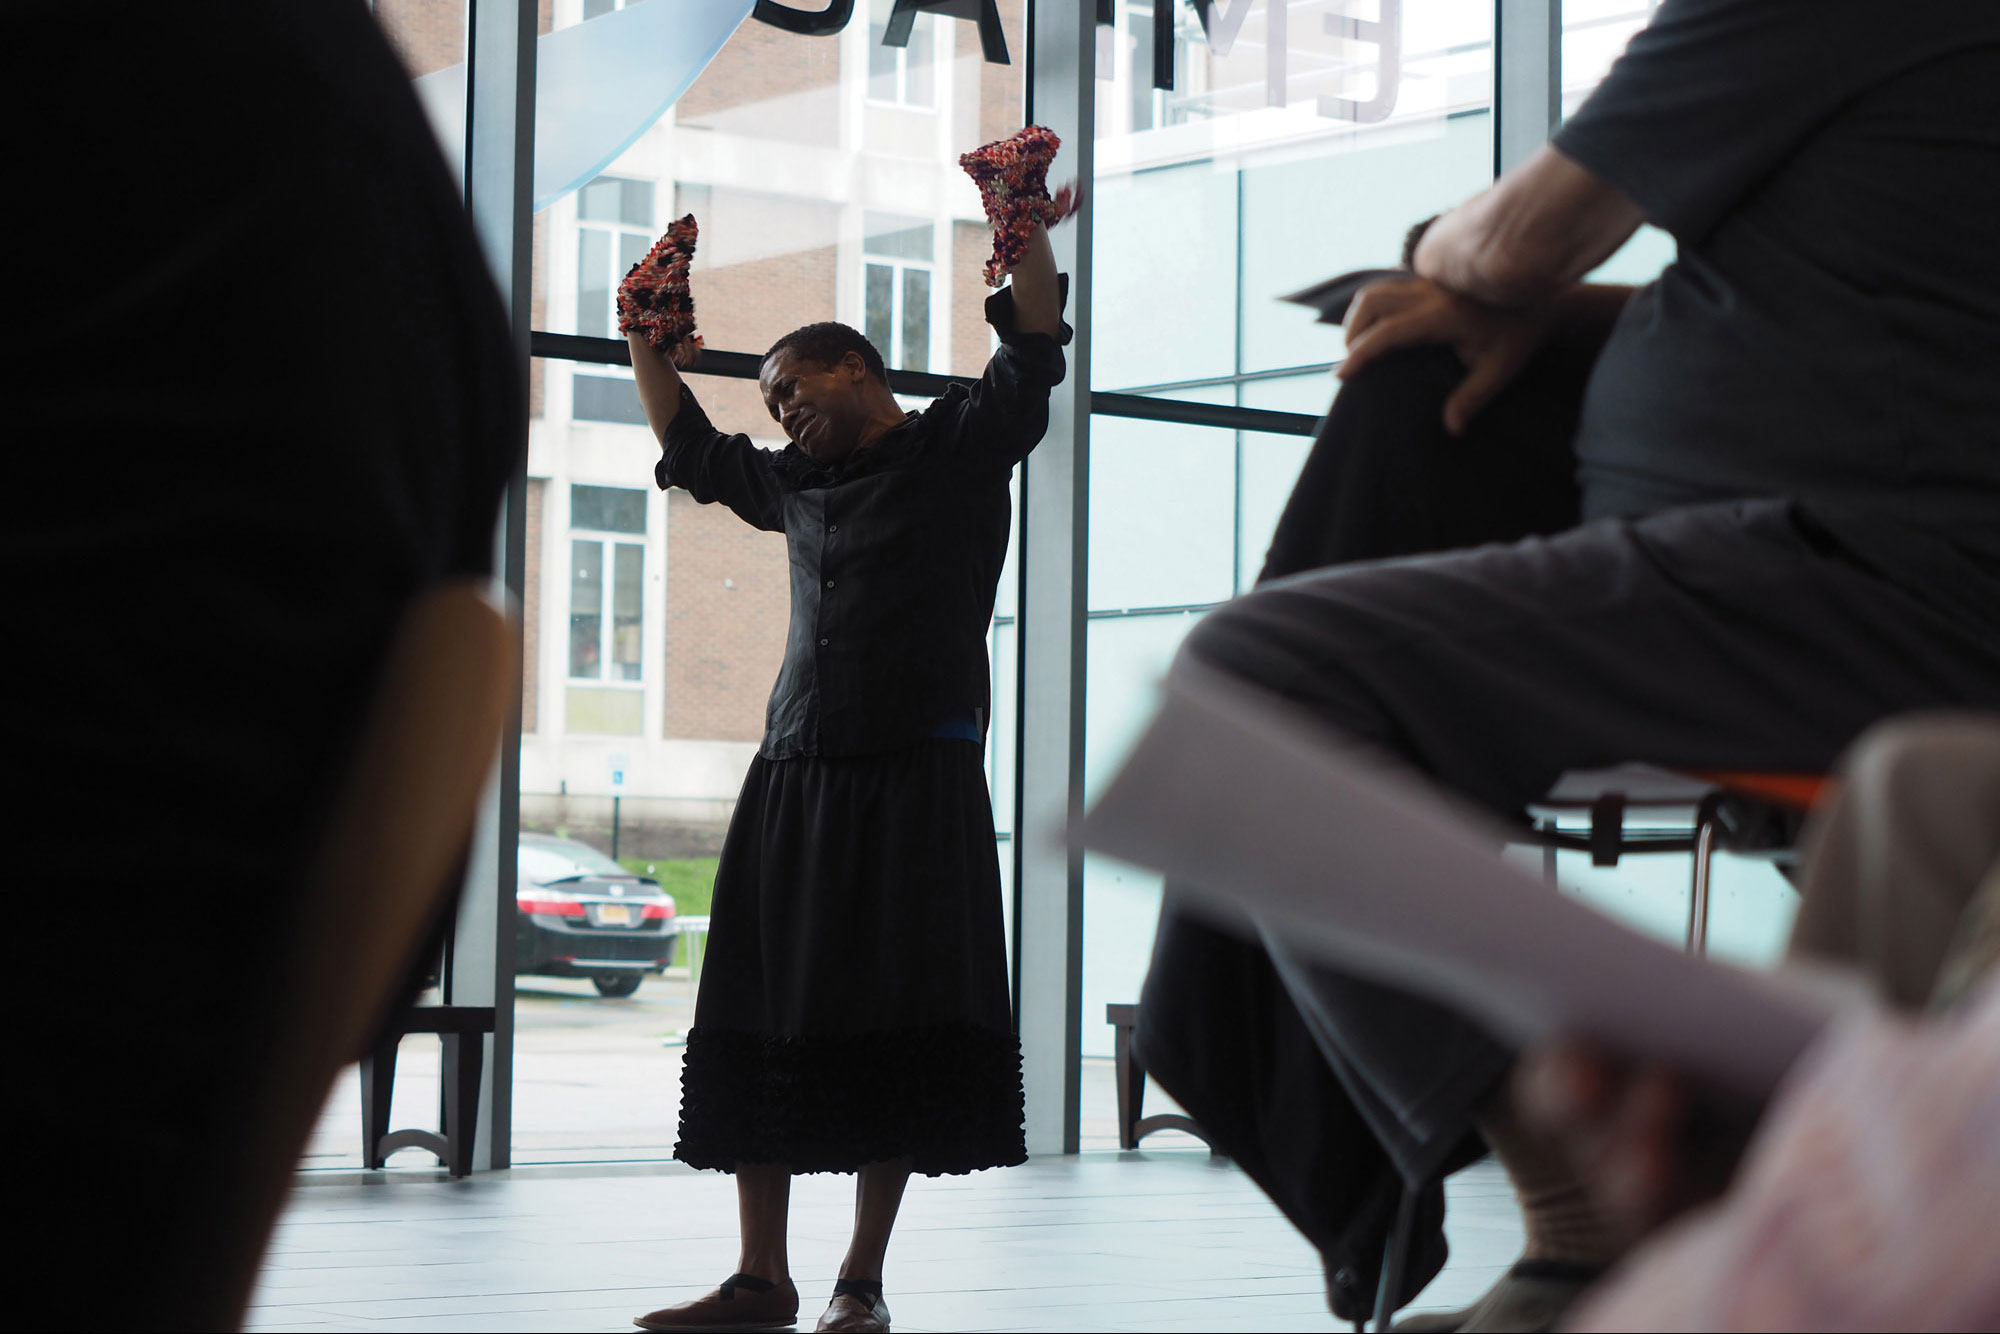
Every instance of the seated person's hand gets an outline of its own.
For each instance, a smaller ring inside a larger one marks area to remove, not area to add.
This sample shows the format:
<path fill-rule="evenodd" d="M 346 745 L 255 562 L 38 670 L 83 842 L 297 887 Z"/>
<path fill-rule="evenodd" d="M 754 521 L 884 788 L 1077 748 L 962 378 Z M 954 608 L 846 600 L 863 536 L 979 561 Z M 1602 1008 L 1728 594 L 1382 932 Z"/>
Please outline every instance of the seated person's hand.
<path fill-rule="evenodd" d="M 1511 1091 L 1521 1121 L 1562 1143 L 1606 1221 L 1633 1242 L 1685 1210 L 1719 1196 L 1728 1187 L 1761 1110 L 1699 1086 L 1668 1067 L 1624 1062 L 1586 1043 L 1571 1040 L 1528 1052 L 1517 1066 Z"/>
<path fill-rule="evenodd" d="M 961 155 L 960 165 L 981 189 L 982 204 L 994 233 L 994 251 L 984 270 L 988 286 L 998 286 L 1003 276 L 1019 265 L 1025 253 L 1030 234 L 1037 224 L 1050 228 L 1073 215 L 1082 204 L 1082 191 L 1074 182 L 1064 186 L 1052 197 L 1045 184 L 1048 168 L 1060 146 L 1060 139 L 1046 127 L 1030 125 L 1010 136 Z"/>
<path fill-rule="evenodd" d="M 1348 354 L 1335 376 L 1350 379 L 1377 357 L 1399 348 L 1431 344 L 1450 346 L 1467 369 L 1467 375 L 1444 404 L 1444 423 L 1453 435 L 1463 434 L 1470 421 L 1510 382 L 1540 346 L 1547 332 L 1547 317 L 1498 310 L 1457 295 L 1422 277 L 1371 282 L 1355 299 L 1346 316 Z"/>
<path fill-rule="evenodd" d="M 651 347 L 668 355 L 677 366 L 686 367 L 698 357 L 703 341 L 694 331 L 694 308 L 687 275 L 696 247 L 699 228 L 692 213 L 671 224 L 647 255 L 628 272 L 617 292 L 618 327 L 621 333 L 640 333 Z"/>

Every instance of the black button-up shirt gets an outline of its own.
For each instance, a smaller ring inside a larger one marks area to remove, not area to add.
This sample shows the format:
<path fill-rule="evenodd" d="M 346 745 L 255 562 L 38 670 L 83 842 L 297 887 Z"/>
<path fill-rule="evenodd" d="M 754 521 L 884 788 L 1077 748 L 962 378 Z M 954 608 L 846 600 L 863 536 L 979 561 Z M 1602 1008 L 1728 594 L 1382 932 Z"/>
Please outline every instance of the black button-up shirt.
<path fill-rule="evenodd" d="M 987 632 L 1010 533 L 1009 477 L 1047 429 L 1049 392 L 1065 375 L 1064 357 L 1057 339 L 1017 332 L 1010 290 L 989 297 L 985 312 L 1002 340 L 978 383 L 956 387 L 838 465 L 816 462 L 794 445 L 773 452 L 715 428 L 687 390 L 665 438 L 655 477 L 661 487 L 680 485 L 701 503 L 722 502 L 754 527 L 786 534 L 790 564 L 791 615 L 784 661 L 770 697 L 761 754 L 768 759 L 877 753 L 912 745 L 963 716 L 990 717 Z"/>

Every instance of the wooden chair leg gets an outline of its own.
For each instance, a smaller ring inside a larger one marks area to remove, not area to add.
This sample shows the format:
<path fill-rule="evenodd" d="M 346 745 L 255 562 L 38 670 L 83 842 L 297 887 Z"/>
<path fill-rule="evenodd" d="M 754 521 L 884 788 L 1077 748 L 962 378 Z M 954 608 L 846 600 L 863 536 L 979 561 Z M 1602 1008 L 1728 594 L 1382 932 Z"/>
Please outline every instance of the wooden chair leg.
<path fill-rule="evenodd" d="M 393 1102 L 393 1091 L 400 1043 L 393 1037 L 378 1044 L 362 1057 L 360 1068 L 364 1149 L 363 1158 L 365 1168 L 378 1169 L 384 1167 L 385 1157 L 381 1148 L 382 1139 L 388 1134 Z"/>
<path fill-rule="evenodd" d="M 483 1065 L 484 1033 L 443 1035 L 441 1094 L 443 1101 L 441 1123 L 448 1150 L 446 1165 L 450 1176 L 463 1177 L 472 1171 L 478 1118 L 479 1096 Z"/>
<path fill-rule="evenodd" d="M 478 1076 L 472 1076 L 472 1098 L 466 1098 L 466 1069 L 476 1070 L 483 1050 L 466 1042 L 465 1034 L 439 1034 L 444 1050 L 438 1061 L 438 1127 L 444 1139 L 444 1170 L 455 1176 L 463 1176 L 472 1169 L 472 1131 L 478 1119 Z"/>
<path fill-rule="evenodd" d="M 1123 1017 L 1114 1015 L 1111 1021 L 1114 1027 L 1114 1074 L 1116 1093 L 1119 1145 L 1122 1150 L 1136 1149 L 1138 1142 L 1137 1126 L 1142 1114 L 1144 1074 L 1138 1067 L 1132 1051 L 1133 1024 L 1122 1021 Z"/>

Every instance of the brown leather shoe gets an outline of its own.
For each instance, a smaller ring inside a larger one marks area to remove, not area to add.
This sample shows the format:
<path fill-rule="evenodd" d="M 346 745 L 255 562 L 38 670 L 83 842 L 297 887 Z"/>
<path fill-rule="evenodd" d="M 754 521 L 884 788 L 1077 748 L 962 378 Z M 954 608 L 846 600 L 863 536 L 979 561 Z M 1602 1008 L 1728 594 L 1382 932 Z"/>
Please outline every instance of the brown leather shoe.
<path fill-rule="evenodd" d="M 796 1324 L 799 1304 L 797 1290 L 791 1282 L 775 1283 L 747 1274 L 737 1274 L 724 1281 L 718 1289 L 699 1298 L 633 1318 L 636 1327 L 651 1331 L 751 1331 L 789 1329 Z"/>
<path fill-rule="evenodd" d="M 840 1279 L 836 1281 L 834 1295 L 827 1310 L 816 1326 L 816 1331 L 837 1331 L 843 1334 L 873 1334 L 890 1330 L 890 1312 L 883 1297 L 882 1284 L 875 1280 Z"/>

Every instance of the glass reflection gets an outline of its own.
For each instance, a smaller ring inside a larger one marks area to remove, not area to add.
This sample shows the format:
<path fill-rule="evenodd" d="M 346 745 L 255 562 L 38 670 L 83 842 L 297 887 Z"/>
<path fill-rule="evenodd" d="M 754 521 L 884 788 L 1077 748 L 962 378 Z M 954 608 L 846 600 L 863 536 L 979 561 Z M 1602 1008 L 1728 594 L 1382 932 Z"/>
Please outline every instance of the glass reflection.
<path fill-rule="evenodd" d="M 1116 0 L 1108 63 L 1098 84 L 1093 353 L 1093 387 L 1198 399 L 1197 388 L 1241 382 L 1245 376 L 1327 367 L 1341 357 L 1340 333 L 1274 298 L 1337 272 L 1394 263 L 1407 227 L 1477 191 L 1492 178 L 1492 0 L 1383 0 L 1373 21 L 1273 2 L 1177 8 L 1169 89 L 1155 87 L 1151 0 Z M 1173 320 L 1159 320 L 1161 274 L 1191 276 L 1173 284 Z"/>
<path fill-rule="evenodd" d="M 1596 87 L 1635 33 L 1649 22 L 1659 0 L 1565 0 L 1562 9 L 1561 69 L 1563 116 L 1569 115 Z"/>

